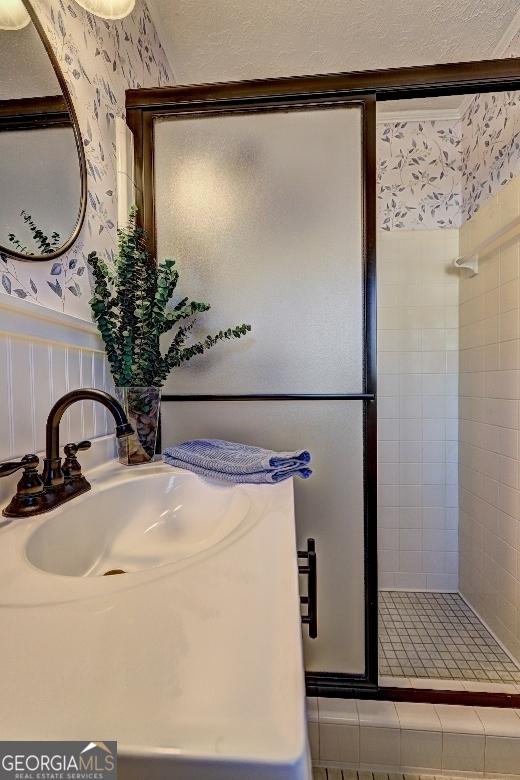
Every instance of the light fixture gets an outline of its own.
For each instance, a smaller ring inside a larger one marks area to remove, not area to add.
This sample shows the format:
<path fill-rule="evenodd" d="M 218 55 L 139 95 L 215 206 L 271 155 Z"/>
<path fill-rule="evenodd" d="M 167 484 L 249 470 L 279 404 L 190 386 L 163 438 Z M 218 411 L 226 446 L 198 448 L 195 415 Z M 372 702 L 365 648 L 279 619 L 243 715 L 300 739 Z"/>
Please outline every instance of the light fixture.
<path fill-rule="evenodd" d="M 135 0 L 76 0 L 80 6 L 89 12 L 99 17 L 110 20 L 114 20 L 121 19 L 129 15 L 133 10 L 135 6 Z"/>
<path fill-rule="evenodd" d="M 0 29 L 5 30 L 19 30 L 27 26 L 31 20 L 26 8 L 21 0 L 0 0 Z"/>

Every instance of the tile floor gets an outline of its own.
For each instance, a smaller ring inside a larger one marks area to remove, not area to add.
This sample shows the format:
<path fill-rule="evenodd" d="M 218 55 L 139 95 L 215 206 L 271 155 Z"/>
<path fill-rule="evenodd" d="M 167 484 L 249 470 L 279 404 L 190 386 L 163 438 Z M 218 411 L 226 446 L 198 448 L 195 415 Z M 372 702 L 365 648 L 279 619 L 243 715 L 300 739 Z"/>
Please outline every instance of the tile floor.
<path fill-rule="evenodd" d="M 372 772 L 368 771 L 343 770 L 335 768 L 314 768 L 313 773 L 313 780 L 456 780 L 453 778 L 448 778 L 444 776 L 422 775 L 424 776 L 395 773 Z"/>
<path fill-rule="evenodd" d="M 421 592 L 381 591 L 379 606 L 379 670 L 381 675 L 477 681 L 499 683 L 520 683 L 520 670 L 498 644 L 475 614 L 458 594 Z"/>

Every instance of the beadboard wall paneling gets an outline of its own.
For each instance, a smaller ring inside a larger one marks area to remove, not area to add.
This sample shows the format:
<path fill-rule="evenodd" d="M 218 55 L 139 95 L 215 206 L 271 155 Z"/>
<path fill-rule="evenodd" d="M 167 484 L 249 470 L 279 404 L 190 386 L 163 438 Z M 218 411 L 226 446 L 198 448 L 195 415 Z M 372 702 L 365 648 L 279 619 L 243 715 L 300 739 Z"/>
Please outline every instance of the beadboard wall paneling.
<path fill-rule="evenodd" d="M 113 381 L 106 361 L 102 342 L 97 335 L 95 327 L 75 318 L 18 300 L 5 297 L 0 300 L 0 403 L 2 412 L 0 416 L 0 460 L 20 457 L 29 452 L 41 452 L 44 447 L 46 418 L 53 403 L 68 390 L 89 386 L 113 392 Z M 103 437 L 113 431 L 113 422 L 102 406 L 93 402 L 82 402 L 75 405 L 65 414 L 61 424 L 61 443 Z"/>

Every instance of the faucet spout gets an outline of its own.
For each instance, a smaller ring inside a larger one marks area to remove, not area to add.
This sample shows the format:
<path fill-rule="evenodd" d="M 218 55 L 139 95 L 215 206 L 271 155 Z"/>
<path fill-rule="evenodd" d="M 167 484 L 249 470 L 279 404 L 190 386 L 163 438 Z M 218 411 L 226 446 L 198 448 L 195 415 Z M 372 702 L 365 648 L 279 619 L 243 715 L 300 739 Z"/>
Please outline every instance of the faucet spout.
<path fill-rule="evenodd" d="M 86 400 L 93 400 L 101 403 L 111 412 L 116 424 L 116 436 L 120 438 L 132 434 L 133 430 L 120 403 L 111 395 L 103 391 L 91 388 L 82 388 L 71 391 L 60 398 L 53 406 L 48 417 L 46 427 L 46 455 L 44 463 L 43 478 L 46 487 L 54 487 L 64 483 L 64 477 L 61 467 L 61 459 L 59 453 L 59 425 L 65 411 L 75 402 Z"/>
<path fill-rule="evenodd" d="M 5 463 L 0 469 L 0 477 L 9 475 L 20 469 L 25 471 L 17 486 L 16 494 L 2 512 L 3 516 L 10 518 L 31 516 L 47 512 L 91 489 L 91 485 L 82 473 L 81 466 L 75 457 L 78 451 L 90 448 L 89 440 L 65 445 L 66 461 L 62 470 L 59 448 L 59 425 L 65 411 L 76 401 L 90 400 L 100 402 L 111 412 L 116 424 L 116 437 L 129 436 L 134 432 L 120 403 L 108 393 L 99 390 L 86 388 L 72 391 L 66 394 L 55 403 L 48 416 L 46 428 L 46 453 L 42 475 L 37 474 L 38 458 L 35 454 L 26 455 L 20 461 Z"/>

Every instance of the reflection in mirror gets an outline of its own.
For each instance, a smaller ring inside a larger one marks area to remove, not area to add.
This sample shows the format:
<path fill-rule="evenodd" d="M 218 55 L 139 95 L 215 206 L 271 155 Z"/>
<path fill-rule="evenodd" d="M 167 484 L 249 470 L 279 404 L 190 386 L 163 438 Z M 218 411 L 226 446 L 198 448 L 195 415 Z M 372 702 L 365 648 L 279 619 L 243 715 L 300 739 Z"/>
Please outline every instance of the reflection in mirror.
<path fill-rule="evenodd" d="M 35 22 L 26 15 L 27 24 L 18 29 L 0 29 L 0 194 L 0 250 L 12 256 L 27 260 L 51 259 L 65 251 L 77 235 L 84 209 L 83 156 L 76 141 L 75 118 L 69 109 L 64 87 L 59 80 Z"/>

